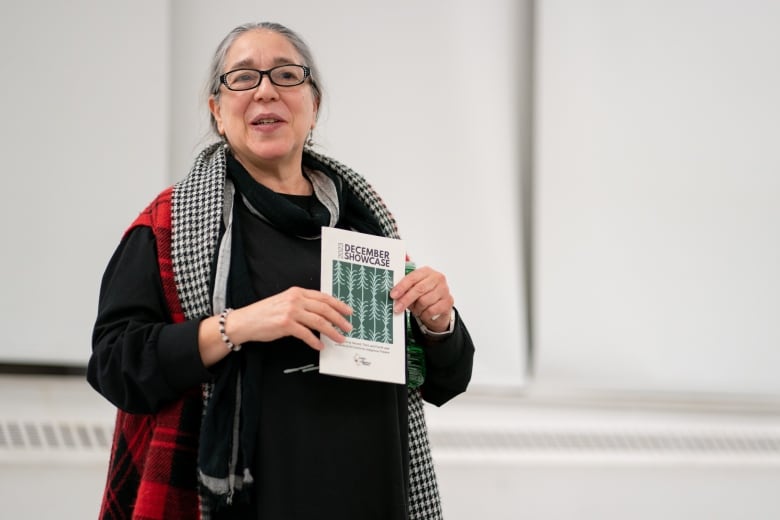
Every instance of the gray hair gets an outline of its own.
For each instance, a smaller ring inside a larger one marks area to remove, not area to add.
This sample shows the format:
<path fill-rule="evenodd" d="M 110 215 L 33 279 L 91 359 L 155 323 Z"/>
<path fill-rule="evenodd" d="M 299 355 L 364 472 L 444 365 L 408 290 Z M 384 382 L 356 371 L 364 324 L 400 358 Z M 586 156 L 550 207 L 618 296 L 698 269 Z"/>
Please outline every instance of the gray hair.
<path fill-rule="evenodd" d="M 314 61 L 313 55 L 308 45 L 297 33 L 281 24 L 273 22 L 259 22 L 255 23 L 247 23 L 236 27 L 227 34 L 217 48 L 211 62 L 206 88 L 206 98 L 213 96 L 219 102 L 221 83 L 219 77 L 223 72 L 227 54 L 232 45 L 238 37 L 247 32 L 257 30 L 267 30 L 275 32 L 283 36 L 291 43 L 302 59 L 304 65 L 310 69 L 309 81 L 316 102 L 319 107 L 323 96 L 320 84 L 320 77 L 319 70 Z M 219 136 L 217 124 L 213 114 L 210 114 L 210 125 L 213 132 Z"/>

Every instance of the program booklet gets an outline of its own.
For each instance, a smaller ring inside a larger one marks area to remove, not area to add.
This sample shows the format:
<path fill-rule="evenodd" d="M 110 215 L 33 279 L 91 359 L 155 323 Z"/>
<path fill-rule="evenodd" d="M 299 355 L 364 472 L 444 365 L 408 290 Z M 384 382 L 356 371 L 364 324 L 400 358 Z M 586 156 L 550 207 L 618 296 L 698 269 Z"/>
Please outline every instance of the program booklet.
<path fill-rule="evenodd" d="M 405 275 L 405 246 L 401 240 L 387 238 L 334 228 L 322 227 L 321 290 L 345 302 L 354 310 L 348 318 L 353 328 L 349 333 L 342 331 L 347 339 L 344 343 L 336 343 L 326 337 L 321 337 L 325 347 L 320 353 L 320 372 L 326 374 L 402 384 L 406 383 L 406 362 L 404 313 L 394 314 L 389 292 Z"/>

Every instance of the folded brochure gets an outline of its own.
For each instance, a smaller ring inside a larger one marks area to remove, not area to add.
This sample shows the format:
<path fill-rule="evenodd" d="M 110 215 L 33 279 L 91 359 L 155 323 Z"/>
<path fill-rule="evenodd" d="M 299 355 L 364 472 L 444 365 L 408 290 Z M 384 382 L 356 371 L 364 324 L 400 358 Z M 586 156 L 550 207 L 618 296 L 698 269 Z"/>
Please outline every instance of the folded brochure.
<path fill-rule="evenodd" d="M 321 290 L 350 305 L 354 313 L 347 317 L 353 327 L 350 332 L 341 331 L 346 337 L 345 343 L 337 343 L 324 336 L 320 337 L 326 346 L 320 353 L 320 372 L 324 374 L 402 384 L 406 383 L 405 329 L 403 313 L 394 314 L 389 292 L 405 275 L 405 249 L 403 241 L 324 226 L 322 230 Z"/>

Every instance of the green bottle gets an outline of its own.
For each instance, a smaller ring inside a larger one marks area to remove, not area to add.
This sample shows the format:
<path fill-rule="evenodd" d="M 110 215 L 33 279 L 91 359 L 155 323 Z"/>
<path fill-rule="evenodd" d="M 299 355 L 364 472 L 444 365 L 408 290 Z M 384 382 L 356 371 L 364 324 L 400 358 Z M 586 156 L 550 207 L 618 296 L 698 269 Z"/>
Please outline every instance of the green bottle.
<path fill-rule="evenodd" d="M 416 341 L 412 330 L 411 321 L 413 318 L 409 308 L 405 311 L 407 362 L 407 387 L 411 389 L 419 388 L 423 384 L 425 377 L 425 361 L 423 348 Z M 405 274 L 409 275 L 417 266 L 412 262 L 408 261 L 405 267 Z"/>

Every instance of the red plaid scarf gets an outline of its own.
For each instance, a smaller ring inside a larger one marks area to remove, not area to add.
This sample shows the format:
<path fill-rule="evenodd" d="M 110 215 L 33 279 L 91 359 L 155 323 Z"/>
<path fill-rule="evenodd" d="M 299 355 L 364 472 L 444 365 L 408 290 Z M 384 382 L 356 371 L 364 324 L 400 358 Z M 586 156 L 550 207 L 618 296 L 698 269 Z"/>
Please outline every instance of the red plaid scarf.
<path fill-rule="evenodd" d="M 194 388 L 179 400 L 153 415 L 135 415 L 118 410 L 106 486 L 100 514 L 101 519 L 118 519 L 157 520 L 166 519 L 187 520 L 200 518 L 197 477 L 197 459 L 198 439 L 202 409 L 202 397 L 200 388 Z M 160 194 L 139 216 L 127 231 L 141 225 L 151 227 L 156 238 L 160 274 L 165 295 L 174 322 L 184 322 L 184 315 L 177 295 L 171 259 L 171 187 Z"/>

